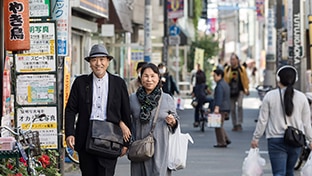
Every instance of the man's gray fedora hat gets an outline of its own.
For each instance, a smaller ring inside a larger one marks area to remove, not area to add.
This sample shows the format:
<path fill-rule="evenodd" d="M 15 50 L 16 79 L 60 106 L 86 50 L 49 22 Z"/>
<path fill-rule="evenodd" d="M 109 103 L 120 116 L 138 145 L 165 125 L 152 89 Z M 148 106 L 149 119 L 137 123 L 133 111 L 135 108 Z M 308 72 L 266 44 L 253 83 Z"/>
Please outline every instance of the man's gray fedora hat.
<path fill-rule="evenodd" d="M 113 58 L 113 56 L 109 55 L 106 48 L 104 48 L 106 47 L 100 44 L 95 44 L 97 45 L 93 45 L 90 51 L 89 56 L 85 57 L 84 59 L 89 62 L 91 58 L 105 56 L 110 60 L 114 59 Z"/>

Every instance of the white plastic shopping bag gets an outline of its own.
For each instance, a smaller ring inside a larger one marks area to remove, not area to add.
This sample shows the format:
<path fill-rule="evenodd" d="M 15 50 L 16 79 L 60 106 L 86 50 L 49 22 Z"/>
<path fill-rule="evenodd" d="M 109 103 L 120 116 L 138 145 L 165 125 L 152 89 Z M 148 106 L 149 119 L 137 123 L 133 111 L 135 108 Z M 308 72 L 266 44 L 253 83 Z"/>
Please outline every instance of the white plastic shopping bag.
<path fill-rule="evenodd" d="M 266 163 L 265 159 L 261 157 L 259 153 L 259 149 L 257 148 L 250 148 L 249 152 L 248 153 L 247 158 L 246 156 L 243 162 L 242 169 L 242 176 L 259 176 L 263 175 L 263 167 L 264 167 Z"/>
<path fill-rule="evenodd" d="M 178 170 L 183 169 L 186 167 L 186 163 L 188 146 L 188 141 L 191 141 L 189 142 L 194 143 L 192 138 L 189 133 L 183 134 L 182 132 L 181 134 L 180 124 L 179 124 L 174 134 L 170 134 L 169 137 L 169 145 L 168 164 L 168 168 L 171 170 Z"/>
<path fill-rule="evenodd" d="M 184 110 L 184 106 L 185 102 L 183 98 L 179 97 L 174 97 L 175 105 L 176 109 L 183 110 Z"/>
<path fill-rule="evenodd" d="M 306 162 L 302 168 L 300 172 L 300 175 L 303 176 L 311 176 L 312 174 L 312 152 L 310 152 L 309 156 Z"/>

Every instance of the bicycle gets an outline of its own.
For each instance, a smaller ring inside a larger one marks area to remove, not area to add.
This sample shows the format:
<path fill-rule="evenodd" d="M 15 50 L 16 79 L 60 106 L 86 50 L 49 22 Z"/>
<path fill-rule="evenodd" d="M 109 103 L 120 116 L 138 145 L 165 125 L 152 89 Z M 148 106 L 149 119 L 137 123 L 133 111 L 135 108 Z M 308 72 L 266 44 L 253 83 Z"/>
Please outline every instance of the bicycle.
<path fill-rule="evenodd" d="M 4 129 L 8 131 L 14 136 L 15 140 L 15 144 L 12 149 L 0 151 L 0 154 L 6 155 L 5 159 L 6 158 L 16 158 L 17 167 L 19 167 L 18 164 L 18 158 L 21 156 L 26 162 L 27 171 L 28 175 L 32 176 L 36 176 L 37 174 L 37 170 L 36 172 L 35 167 L 39 166 L 42 164 L 38 161 L 36 161 L 34 157 L 39 155 L 41 154 L 41 150 L 39 136 L 39 132 L 37 131 L 31 131 L 32 126 L 33 122 L 37 119 L 40 119 L 47 116 L 45 114 L 41 114 L 39 115 L 35 115 L 35 118 L 31 121 L 27 130 L 22 130 L 21 126 L 16 127 L 15 129 L 11 129 L 10 127 L 6 126 L 0 126 L 0 130 Z"/>

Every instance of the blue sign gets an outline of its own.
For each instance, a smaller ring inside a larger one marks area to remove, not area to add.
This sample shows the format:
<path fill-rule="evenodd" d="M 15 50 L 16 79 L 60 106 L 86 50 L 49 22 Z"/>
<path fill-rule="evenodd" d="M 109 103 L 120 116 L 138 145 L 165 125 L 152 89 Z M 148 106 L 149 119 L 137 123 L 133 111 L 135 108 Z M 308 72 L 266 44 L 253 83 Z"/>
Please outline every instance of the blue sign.
<path fill-rule="evenodd" d="M 180 34 L 180 28 L 179 27 L 175 25 L 171 25 L 169 28 L 169 35 L 172 36 L 176 36 Z"/>

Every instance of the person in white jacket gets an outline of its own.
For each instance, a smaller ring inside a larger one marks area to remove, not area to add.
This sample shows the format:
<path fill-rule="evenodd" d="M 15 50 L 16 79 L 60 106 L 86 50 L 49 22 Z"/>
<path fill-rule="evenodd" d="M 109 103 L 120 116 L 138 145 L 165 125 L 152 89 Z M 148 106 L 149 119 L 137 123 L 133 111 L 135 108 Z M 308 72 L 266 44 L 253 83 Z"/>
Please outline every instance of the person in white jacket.
<path fill-rule="evenodd" d="M 298 90 L 294 89 L 293 85 L 294 85 L 298 78 L 298 74 L 296 69 L 288 64 L 280 68 L 277 72 L 276 77 L 278 84 L 278 88 L 270 91 L 264 96 L 257 123 L 251 143 L 251 147 L 254 148 L 258 147 L 259 140 L 265 132 L 268 145 L 268 149 L 273 176 L 294 176 L 294 166 L 300 154 L 301 147 L 294 147 L 288 144 L 284 143 L 284 134 L 288 124 L 304 132 L 311 148 L 312 148 L 312 133 L 309 103 L 304 93 Z M 287 120 L 287 126 L 286 124 L 284 118 L 284 111 Z"/>

